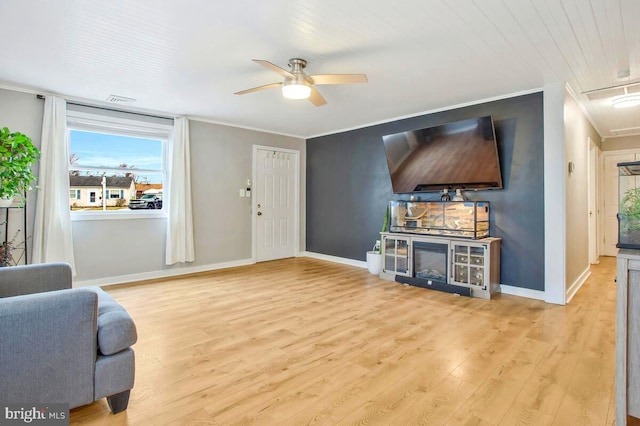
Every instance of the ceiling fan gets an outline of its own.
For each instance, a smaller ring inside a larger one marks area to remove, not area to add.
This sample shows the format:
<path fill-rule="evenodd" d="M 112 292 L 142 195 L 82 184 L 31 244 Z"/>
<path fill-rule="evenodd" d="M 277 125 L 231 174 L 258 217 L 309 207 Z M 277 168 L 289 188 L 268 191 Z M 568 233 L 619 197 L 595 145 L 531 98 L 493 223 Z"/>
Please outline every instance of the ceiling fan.
<path fill-rule="evenodd" d="M 290 99 L 307 99 L 316 106 L 326 105 L 326 101 L 315 87 L 317 85 L 364 83 L 368 82 L 367 78 L 365 74 L 330 74 L 308 75 L 303 71 L 307 64 L 306 60 L 298 58 L 293 58 L 289 60 L 290 72 L 268 61 L 253 59 L 253 61 L 279 74 L 284 77 L 283 81 L 260 86 L 237 92 L 234 94 L 239 95 L 255 92 L 266 89 L 278 87 L 282 88 L 283 96 Z"/>

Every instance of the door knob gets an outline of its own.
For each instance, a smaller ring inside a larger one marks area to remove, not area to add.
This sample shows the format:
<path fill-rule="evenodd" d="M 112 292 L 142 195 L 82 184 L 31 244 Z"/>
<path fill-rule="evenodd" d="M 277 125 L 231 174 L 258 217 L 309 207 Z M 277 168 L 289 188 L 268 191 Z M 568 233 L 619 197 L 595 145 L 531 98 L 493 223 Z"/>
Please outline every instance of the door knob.
<path fill-rule="evenodd" d="M 260 216 L 262 215 L 262 212 L 257 212 L 257 215 Z"/>

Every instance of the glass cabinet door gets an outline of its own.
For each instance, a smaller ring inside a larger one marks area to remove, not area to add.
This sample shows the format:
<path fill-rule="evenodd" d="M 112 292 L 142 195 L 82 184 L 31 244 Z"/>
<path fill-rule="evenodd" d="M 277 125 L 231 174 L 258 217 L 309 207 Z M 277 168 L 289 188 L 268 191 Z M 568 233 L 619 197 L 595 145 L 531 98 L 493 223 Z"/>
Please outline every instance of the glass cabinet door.
<path fill-rule="evenodd" d="M 453 250 L 453 257 L 452 261 L 453 273 L 452 277 L 455 282 L 480 286 L 485 286 L 485 248 L 481 246 L 476 246 L 459 244 L 455 244 Z"/>
<path fill-rule="evenodd" d="M 387 236 L 385 236 L 383 245 L 384 255 L 384 271 L 387 272 L 407 275 L 409 272 L 409 238 L 398 238 Z"/>
<path fill-rule="evenodd" d="M 469 246 L 470 262 L 473 265 L 484 266 L 484 261 L 485 251 L 483 247 L 481 247 L 471 246 L 470 248 Z"/>
<path fill-rule="evenodd" d="M 392 238 L 388 238 L 384 237 L 384 267 L 385 271 L 395 271 L 396 245 L 396 240 Z"/>
<path fill-rule="evenodd" d="M 397 249 L 396 266 L 396 272 L 401 273 L 408 273 L 408 249 L 409 245 L 407 240 L 397 240 L 396 251 Z"/>

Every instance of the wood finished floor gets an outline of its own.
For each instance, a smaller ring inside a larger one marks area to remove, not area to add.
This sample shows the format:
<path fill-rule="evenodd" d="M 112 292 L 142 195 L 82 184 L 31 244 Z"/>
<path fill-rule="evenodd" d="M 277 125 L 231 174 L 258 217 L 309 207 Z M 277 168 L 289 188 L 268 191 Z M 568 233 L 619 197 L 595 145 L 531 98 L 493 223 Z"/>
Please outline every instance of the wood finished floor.
<path fill-rule="evenodd" d="M 139 336 L 136 351 L 136 382 L 127 412 L 110 415 L 105 399 L 71 411 L 71 424 L 130 425 L 396 425 L 612 425 L 614 421 L 615 319 L 615 258 L 602 258 L 579 293 L 564 307 L 504 294 L 488 302 L 397 284 L 369 275 L 367 270 L 308 258 L 296 258 L 143 284 L 106 288 L 135 318 Z"/>

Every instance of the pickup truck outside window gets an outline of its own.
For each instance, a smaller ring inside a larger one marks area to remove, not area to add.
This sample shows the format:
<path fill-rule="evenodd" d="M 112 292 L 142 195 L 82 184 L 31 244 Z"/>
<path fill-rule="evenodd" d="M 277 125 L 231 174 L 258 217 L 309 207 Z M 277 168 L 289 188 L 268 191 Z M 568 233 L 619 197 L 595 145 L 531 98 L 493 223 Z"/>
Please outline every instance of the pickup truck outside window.
<path fill-rule="evenodd" d="M 129 200 L 128 207 L 133 210 L 138 209 L 162 209 L 162 194 L 146 194 L 137 199 L 133 199 Z"/>

